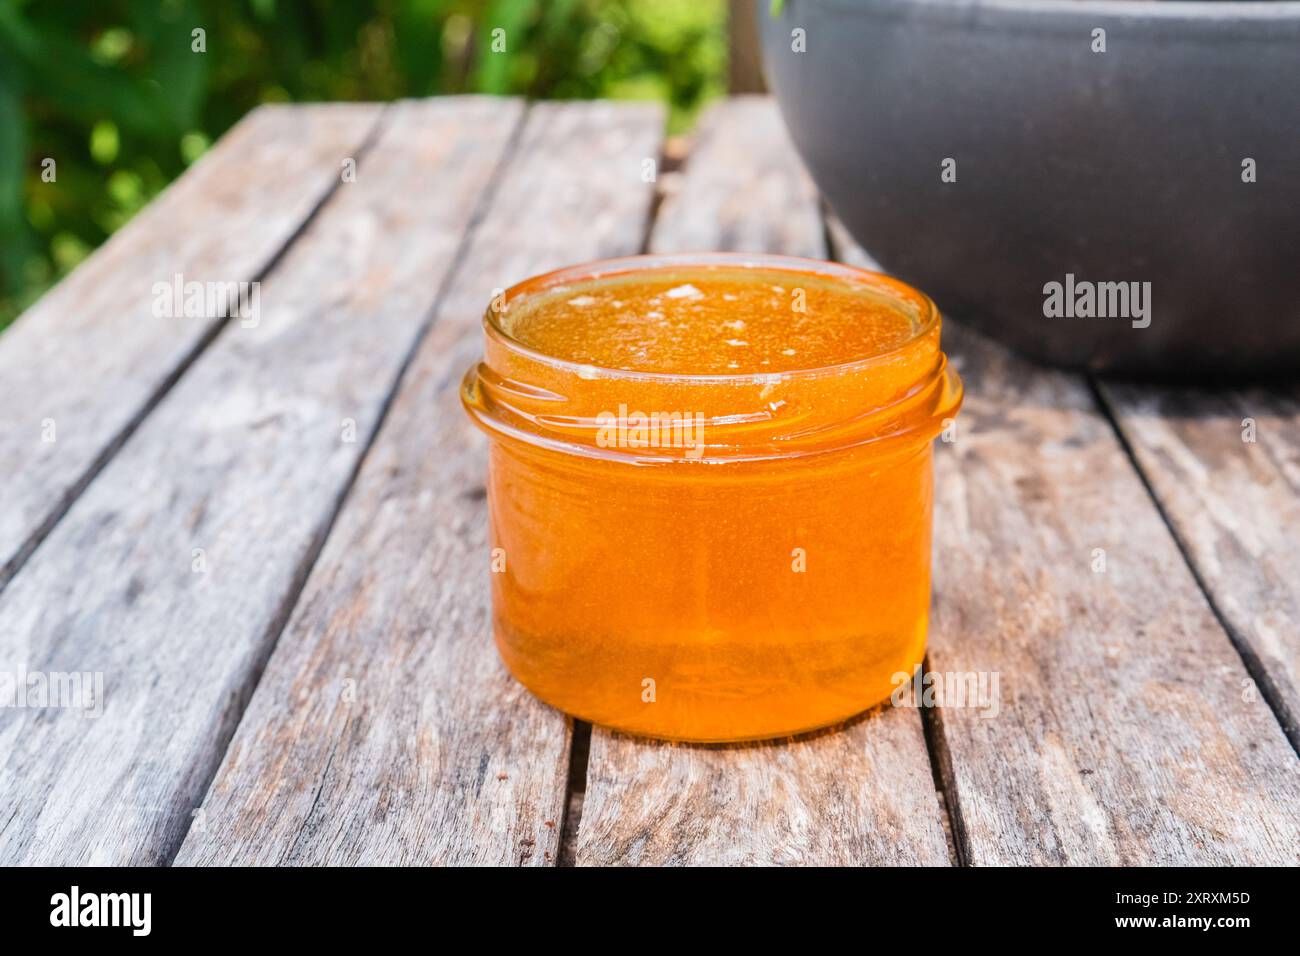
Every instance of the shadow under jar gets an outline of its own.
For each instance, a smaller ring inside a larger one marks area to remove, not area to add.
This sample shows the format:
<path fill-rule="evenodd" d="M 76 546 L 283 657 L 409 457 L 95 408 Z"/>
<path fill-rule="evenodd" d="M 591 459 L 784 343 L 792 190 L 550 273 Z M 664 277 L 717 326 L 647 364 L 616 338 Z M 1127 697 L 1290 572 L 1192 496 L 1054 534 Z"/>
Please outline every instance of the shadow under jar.
<path fill-rule="evenodd" d="M 930 299 L 898 281 L 843 265 L 776 256 L 702 255 L 632 257 L 567 268 L 525 281 L 500 295 L 485 316 L 485 355 L 463 381 L 463 404 L 490 437 L 488 496 L 491 526 L 493 623 L 498 649 L 511 672 L 540 698 L 577 717 L 635 734 L 691 741 L 725 741 L 785 736 L 841 721 L 880 702 L 922 661 L 929 601 L 933 439 L 961 405 L 961 385 L 939 348 L 940 318 Z"/>

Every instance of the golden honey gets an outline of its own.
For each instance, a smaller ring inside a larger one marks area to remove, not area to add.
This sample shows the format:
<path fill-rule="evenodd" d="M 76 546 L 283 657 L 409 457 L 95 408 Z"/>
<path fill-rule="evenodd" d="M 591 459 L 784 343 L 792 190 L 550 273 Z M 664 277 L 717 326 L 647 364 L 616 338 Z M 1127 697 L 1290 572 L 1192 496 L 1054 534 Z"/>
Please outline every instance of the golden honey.
<path fill-rule="evenodd" d="M 565 269 L 522 282 L 499 297 L 485 315 L 485 358 L 465 376 L 465 407 L 488 435 L 493 621 L 496 642 L 507 668 L 537 696 L 572 715 L 632 733 L 696 742 L 785 736 L 837 722 L 883 701 L 924 656 L 930 586 L 931 442 L 960 406 L 961 386 L 939 348 L 940 319 L 930 299 L 900 282 L 853 267 L 784 257 L 715 255 L 632 257 Z"/>

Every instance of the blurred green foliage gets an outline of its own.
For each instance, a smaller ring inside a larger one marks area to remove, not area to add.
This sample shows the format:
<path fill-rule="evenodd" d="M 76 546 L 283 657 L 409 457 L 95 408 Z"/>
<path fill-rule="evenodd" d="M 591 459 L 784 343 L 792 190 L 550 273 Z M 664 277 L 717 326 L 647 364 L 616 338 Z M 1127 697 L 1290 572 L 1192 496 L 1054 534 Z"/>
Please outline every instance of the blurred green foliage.
<path fill-rule="evenodd" d="M 0 0 L 0 329 L 132 216 L 256 104 L 269 101 L 376 100 L 459 92 L 511 93 L 540 98 L 655 98 L 670 104 L 670 129 L 684 129 L 704 102 L 724 91 L 726 65 L 725 0 L 149 0 Z M 491 52 L 493 30 L 505 29 L 505 52 Z M 194 52 L 197 28 L 202 28 L 205 52 Z"/>

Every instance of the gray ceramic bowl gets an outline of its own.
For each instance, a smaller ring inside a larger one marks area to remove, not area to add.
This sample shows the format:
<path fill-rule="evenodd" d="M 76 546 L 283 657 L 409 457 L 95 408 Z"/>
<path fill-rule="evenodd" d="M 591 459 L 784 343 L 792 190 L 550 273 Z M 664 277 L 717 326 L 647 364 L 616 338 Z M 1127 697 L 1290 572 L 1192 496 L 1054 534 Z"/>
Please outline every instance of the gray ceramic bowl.
<path fill-rule="evenodd" d="M 1049 362 L 1123 373 L 1235 378 L 1300 371 L 1300 2 L 1163 2 L 1116 0 L 788 0 L 777 17 L 759 0 L 766 70 L 791 133 L 822 192 L 862 246 L 889 270 L 930 294 L 948 314 L 967 320 L 1023 352 Z M 1049 283 L 1062 283 L 1061 312 L 1067 273 L 1074 277 L 1075 312 L 1088 311 L 1084 284 L 1091 283 L 1117 317 L 1050 316 Z M 1133 300 L 1125 313 L 1121 294 L 1145 289 L 1100 283 L 1151 283 L 1147 327 Z M 805 30 L 806 52 L 792 51 L 795 29 Z M 955 160 L 956 182 L 941 178 L 946 159 Z M 1254 160 L 1256 182 L 1242 182 L 1246 159 Z M 1105 52 L 1094 52 L 1096 29 L 1105 30 Z"/>

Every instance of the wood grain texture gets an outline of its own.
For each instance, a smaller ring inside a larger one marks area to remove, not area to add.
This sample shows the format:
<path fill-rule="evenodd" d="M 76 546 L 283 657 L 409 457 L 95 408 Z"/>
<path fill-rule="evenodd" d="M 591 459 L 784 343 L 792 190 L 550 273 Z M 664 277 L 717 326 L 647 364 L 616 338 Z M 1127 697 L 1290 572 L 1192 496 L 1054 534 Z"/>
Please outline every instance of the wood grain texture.
<path fill-rule="evenodd" d="M 81 496 L 0 596 L 0 670 L 104 672 L 104 713 L 96 719 L 57 709 L 0 711 L 0 862 L 161 864 L 173 857 L 224 751 L 249 695 L 397 381 L 522 110 L 518 104 L 484 98 L 399 104 L 387 110 L 377 144 L 361 161 L 356 182 L 343 184 L 274 270 L 263 291 L 260 322 L 251 328 L 234 322 L 201 356 Z M 203 549 L 201 572 L 196 574 L 194 549 Z"/>
<path fill-rule="evenodd" d="M 570 724 L 564 716 L 531 696 L 504 671 L 492 642 L 489 612 L 484 443 L 459 404 L 459 381 L 481 351 L 480 318 L 495 289 L 570 262 L 636 252 L 644 233 L 654 186 L 642 180 L 642 160 L 657 158 L 664 119 L 657 107 L 596 103 L 536 105 L 448 294 L 320 557 L 205 803 L 206 828 L 190 831 L 178 864 L 459 864 L 552 865 L 557 861 L 569 760 Z"/>
<path fill-rule="evenodd" d="M 299 108 L 265 107 L 256 110 L 218 142 L 214 149 L 0 336 L 0 484 L 5 500 L 0 512 L 0 589 L 87 481 L 220 323 L 218 316 L 161 318 L 152 315 L 154 282 L 171 282 L 176 273 L 195 281 L 251 281 L 261 273 L 340 178 L 344 158 L 358 157 L 383 108 L 369 105 L 336 105 Z M 45 440 L 52 422 L 54 441 Z"/>
<path fill-rule="evenodd" d="M 1212 391 L 1102 383 L 1098 386 L 1200 579 L 1278 713 L 1294 747 L 1300 752 L 1300 389 L 1295 386 Z"/>
<path fill-rule="evenodd" d="M 1300 767 L 1269 707 L 1252 688 L 1240 658 L 1218 623 L 1087 383 L 1079 376 L 1034 367 L 951 322 L 944 329 L 944 345 L 966 380 L 967 396 L 954 443 L 936 458 L 935 595 L 930 637 L 929 667 L 940 674 L 998 673 L 1001 695 L 996 717 L 977 707 L 940 707 L 945 766 L 958 809 L 955 827 L 965 857 L 973 864 L 1296 864 L 1300 858 Z"/>
<path fill-rule="evenodd" d="M 724 251 L 764 252 L 825 257 L 825 235 L 814 188 L 795 153 L 774 102 L 763 96 L 734 97 L 708 110 L 698 126 L 680 185 L 662 205 L 648 245 L 651 252 Z"/>
<path fill-rule="evenodd" d="M 595 727 L 577 848 L 578 864 L 784 864 L 949 863 L 949 856 L 918 711 L 884 707 L 834 732 L 807 735 L 791 741 L 733 746 L 662 744 L 634 739 Z M 765 98 L 741 98 L 715 107 L 705 118 L 679 190 L 663 205 L 649 242 L 654 251 L 721 249 L 775 252 L 825 258 L 826 246 L 815 193 L 791 146 L 774 105 Z"/>

